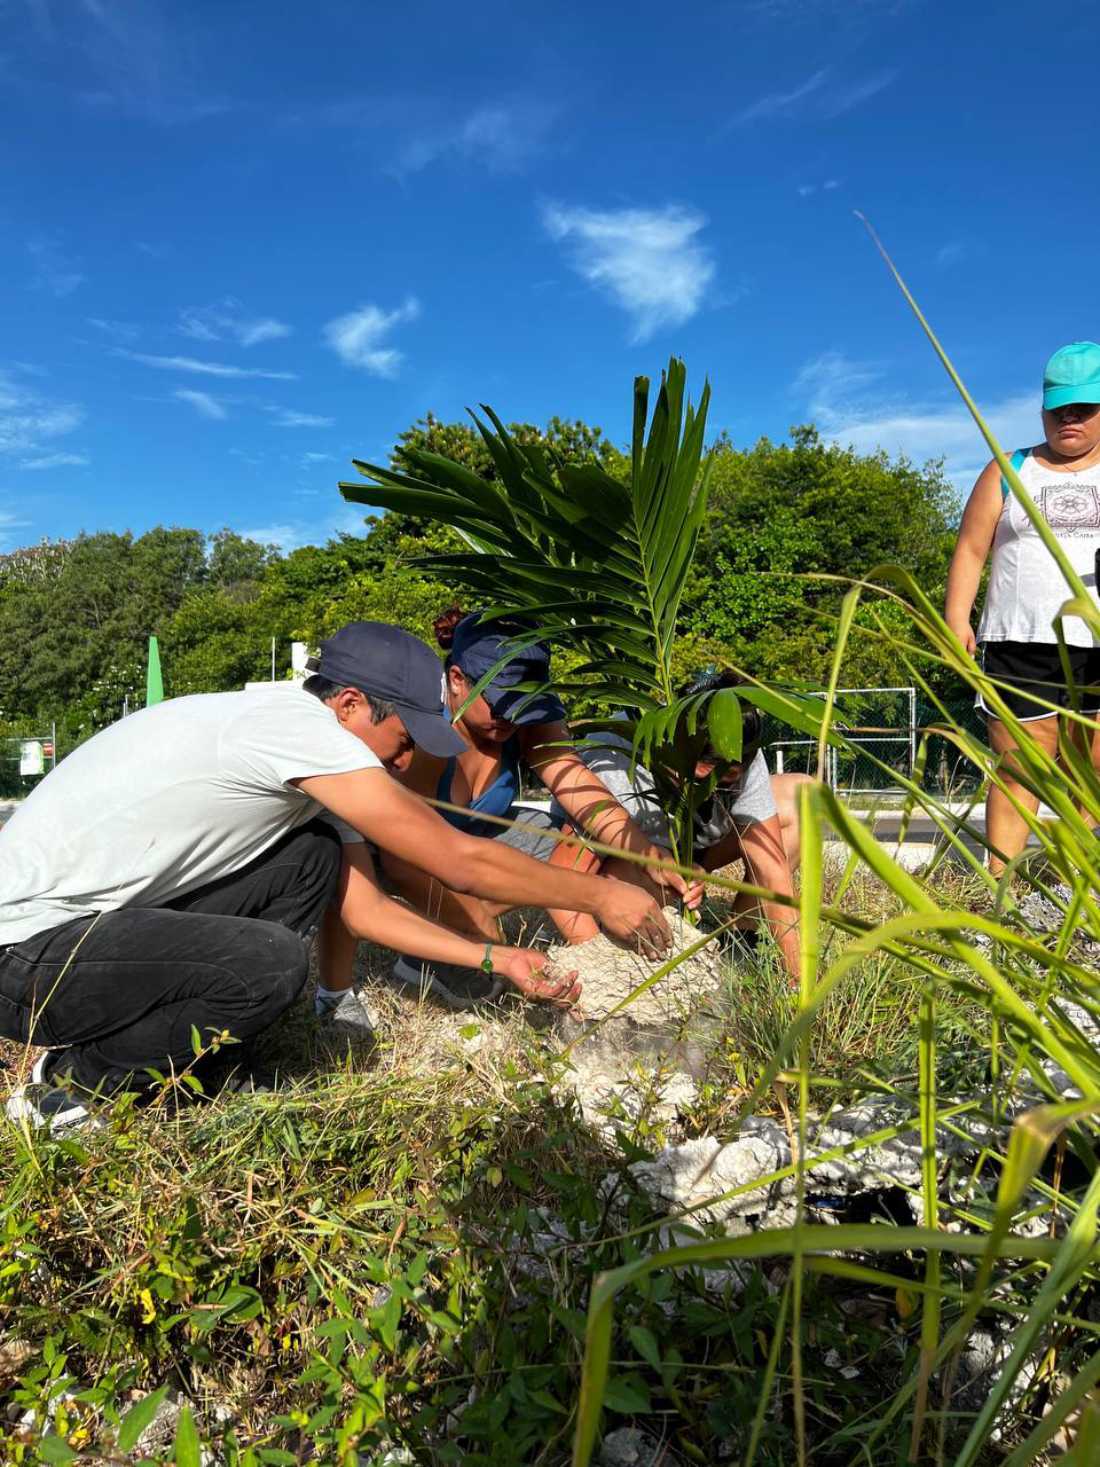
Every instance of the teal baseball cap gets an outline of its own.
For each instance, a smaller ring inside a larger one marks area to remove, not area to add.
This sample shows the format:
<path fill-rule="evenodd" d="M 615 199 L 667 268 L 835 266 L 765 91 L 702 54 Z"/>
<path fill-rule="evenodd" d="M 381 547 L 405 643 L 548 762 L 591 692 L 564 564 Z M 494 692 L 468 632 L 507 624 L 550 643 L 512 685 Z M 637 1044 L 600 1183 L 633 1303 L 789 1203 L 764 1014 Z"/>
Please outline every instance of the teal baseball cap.
<path fill-rule="evenodd" d="M 1061 348 L 1051 356 L 1045 368 L 1043 382 L 1043 408 L 1048 410 L 1074 403 L 1100 403 L 1100 345 L 1090 341 L 1078 341 Z"/>

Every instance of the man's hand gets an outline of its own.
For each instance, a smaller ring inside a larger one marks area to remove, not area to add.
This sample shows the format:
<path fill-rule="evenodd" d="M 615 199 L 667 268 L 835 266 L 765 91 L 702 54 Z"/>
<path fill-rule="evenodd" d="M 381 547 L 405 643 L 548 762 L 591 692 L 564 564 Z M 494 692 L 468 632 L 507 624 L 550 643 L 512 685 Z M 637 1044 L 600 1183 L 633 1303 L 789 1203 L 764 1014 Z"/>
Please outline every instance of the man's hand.
<path fill-rule="evenodd" d="M 530 999 L 549 1003 L 560 1008 L 570 1008 L 580 996 L 581 988 L 575 971 L 561 978 L 551 977 L 544 972 L 545 955 L 532 948 L 493 948 L 492 958 L 494 972 L 506 977 L 517 989 Z"/>
<path fill-rule="evenodd" d="M 603 885 L 599 906 L 595 914 L 602 927 L 612 936 L 627 943 L 636 944 L 645 955 L 655 959 L 667 950 L 671 943 L 671 934 L 666 921 L 654 898 L 638 886 L 610 877 L 600 878 Z"/>

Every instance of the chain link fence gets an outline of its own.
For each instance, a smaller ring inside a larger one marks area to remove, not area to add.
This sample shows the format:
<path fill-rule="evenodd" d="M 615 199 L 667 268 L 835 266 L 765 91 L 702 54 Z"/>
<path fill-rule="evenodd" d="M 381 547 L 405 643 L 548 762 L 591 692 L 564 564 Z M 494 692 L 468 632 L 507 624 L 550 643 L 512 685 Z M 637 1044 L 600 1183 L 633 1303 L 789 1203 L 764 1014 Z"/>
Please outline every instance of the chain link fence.
<path fill-rule="evenodd" d="M 923 700 L 915 687 L 841 689 L 837 691 L 835 723 L 849 747 L 826 750 L 825 779 L 836 792 L 847 799 L 879 799 L 903 794 L 893 775 L 913 779 L 919 749 L 928 727 L 945 723 L 939 709 Z M 963 796 L 974 790 L 980 782 L 978 771 L 950 739 L 931 733 L 928 740 L 921 786 L 943 796 Z M 784 730 L 775 728 L 776 737 L 770 740 L 765 754 L 772 772 L 817 773 L 817 739 L 783 737 Z M 968 702 L 949 709 L 959 727 L 985 742 L 985 718 Z"/>

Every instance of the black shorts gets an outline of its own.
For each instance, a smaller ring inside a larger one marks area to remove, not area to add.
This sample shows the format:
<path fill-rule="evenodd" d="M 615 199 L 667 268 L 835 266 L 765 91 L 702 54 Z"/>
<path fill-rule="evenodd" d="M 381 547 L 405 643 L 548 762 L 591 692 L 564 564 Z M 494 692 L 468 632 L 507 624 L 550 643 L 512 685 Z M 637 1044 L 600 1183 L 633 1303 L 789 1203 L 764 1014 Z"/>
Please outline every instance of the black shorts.
<path fill-rule="evenodd" d="M 1035 696 L 1068 709 L 1071 702 L 1057 643 L 1006 641 L 985 641 L 981 647 L 981 664 L 984 671 L 1000 682 L 1010 684 L 1014 691 L 998 690 L 1011 712 L 1020 720 L 1026 722 L 1050 716 L 1049 712 L 1032 700 Z M 1100 710 L 1100 647 L 1071 647 L 1067 651 L 1073 681 L 1076 687 L 1082 712 L 1093 714 Z M 979 693 L 975 705 L 989 715 Z"/>

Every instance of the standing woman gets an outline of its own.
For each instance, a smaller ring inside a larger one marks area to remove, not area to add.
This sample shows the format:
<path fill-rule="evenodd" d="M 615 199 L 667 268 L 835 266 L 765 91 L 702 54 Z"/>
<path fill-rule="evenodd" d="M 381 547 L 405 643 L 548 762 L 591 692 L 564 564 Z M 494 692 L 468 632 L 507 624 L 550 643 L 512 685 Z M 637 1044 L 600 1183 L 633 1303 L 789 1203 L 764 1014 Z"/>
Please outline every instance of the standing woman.
<path fill-rule="evenodd" d="M 1065 709 L 1071 705 L 1052 622 L 1071 593 L 1058 567 L 993 461 L 981 472 L 965 508 L 947 582 L 945 620 L 972 656 L 980 645 L 983 671 L 1011 688 L 1000 695 L 1043 750 L 1056 757 L 1059 717 L 1034 702 L 1036 696 Z M 1044 442 L 1013 454 L 1013 466 L 1070 560 L 1095 599 L 1097 553 L 1100 549 L 1100 344 L 1076 341 L 1052 355 L 1044 372 L 1042 412 Z M 1030 828 L 1012 801 L 1034 813 L 1039 799 L 1012 777 L 1011 763 L 1003 762 L 1002 773 L 1012 797 L 991 783 L 986 804 L 986 833 L 991 845 L 989 871 L 998 876 L 1026 844 Z M 1081 690 L 1081 711 L 1094 717 L 1100 709 L 1100 651 L 1083 619 L 1070 616 L 1062 624 L 1074 682 Z M 990 744 L 1002 757 L 1017 746 L 1013 735 L 978 699 L 987 714 Z M 992 566 L 981 620 L 976 638 L 970 620 L 981 573 L 992 548 Z M 1092 736 L 1093 762 L 1100 756 L 1100 735 Z"/>

